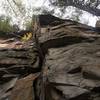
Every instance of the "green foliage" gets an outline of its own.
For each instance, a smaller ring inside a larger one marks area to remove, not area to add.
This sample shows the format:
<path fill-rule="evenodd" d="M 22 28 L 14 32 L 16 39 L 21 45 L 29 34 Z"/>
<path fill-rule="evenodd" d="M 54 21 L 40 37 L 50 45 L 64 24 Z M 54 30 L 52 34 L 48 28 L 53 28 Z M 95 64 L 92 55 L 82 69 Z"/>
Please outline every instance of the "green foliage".
<path fill-rule="evenodd" d="M 5 33 L 10 32 L 14 31 L 13 30 L 13 28 L 11 24 L 10 25 L 10 20 L 12 20 L 8 17 L 4 16 L 0 16 L 0 31 L 3 32 L 7 32 Z"/>

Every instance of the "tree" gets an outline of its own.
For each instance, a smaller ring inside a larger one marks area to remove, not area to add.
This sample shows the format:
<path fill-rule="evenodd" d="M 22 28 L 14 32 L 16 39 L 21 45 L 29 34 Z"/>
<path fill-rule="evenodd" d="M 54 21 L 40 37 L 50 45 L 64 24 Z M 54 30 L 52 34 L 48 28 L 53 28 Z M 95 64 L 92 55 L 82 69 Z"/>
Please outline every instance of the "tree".
<path fill-rule="evenodd" d="M 29 0 L 5 0 L 2 5 L 3 7 L 4 5 L 4 9 L 6 12 L 7 16 L 11 16 L 14 20 L 12 21 L 13 23 L 18 25 L 20 27 L 24 29 L 27 27 L 29 30 L 29 26 L 31 26 L 30 22 L 32 17 L 32 15 L 37 14 L 35 15 L 43 13 L 44 14 L 49 14 L 47 13 L 53 14 L 61 18 L 65 18 L 70 19 L 77 21 L 80 21 L 81 17 L 82 14 L 82 17 L 84 12 L 82 10 L 86 11 L 94 15 L 99 16 L 100 16 L 100 10 L 99 8 L 100 0 L 49 0 L 51 5 L 51 8 L 43 4 L 42 7 L 34 7 L 34 4 L 30 4 Z M 73 9 L 69 9 L 68 13 L 67 15 L 69 16 L 62 17 L 67 13 L 66 10 L 67 7 L 75 8 Z M 56 11 L 59 9 L 59 12 Z M 73 13 L 69 13 L 69 11 L 71 12 Z M 87 22 L 89 21 L 85 21 L 83 22 Z M 83 23 L 86 24 L 88 23 Z M 47 0 L 43 0 L 45 1 Z M 28 2 L 25 2 L 26 1 Z"/>
<path fill-rule="evenodd" d="M 11 21 L 10 17 L 8 17 L 3 15 L 1 16 L 0 17 L 0 32 L 7 32 L 5 33 L 10 32 L 14 31 L 13 30 L 13 28 L 11 24 L 10 23 L 10 19 Z"/>
<path fill-rule="evenodd" d="M 28 21 L 29 21 L 31 17 L 30 15 L 31 11 L 27 9 L 29 8 L 26 8 L 25 3 L 24 5 L 22 0 L 5 0 L 2 4 L 2 6 L 4 9 L 6 13 L 6 15 L 12 17 L 12 20 L 13 24 L 18 24 L 16 25 L 23 27 L 24 28 L 27 26 L 24 26 L 27 20 Z"/>
<path fill-rule="evenodd" d="M 100 9 L 99 8 L 100 4 L 100 0 L 49 0 L 52 5 L 60 7 L 64 7 L 65 10 L 65 7 L 70 6 L 72 6 L 80 9 L 88 12 L 94 15 L 99 16 L 100 16 Z"/>

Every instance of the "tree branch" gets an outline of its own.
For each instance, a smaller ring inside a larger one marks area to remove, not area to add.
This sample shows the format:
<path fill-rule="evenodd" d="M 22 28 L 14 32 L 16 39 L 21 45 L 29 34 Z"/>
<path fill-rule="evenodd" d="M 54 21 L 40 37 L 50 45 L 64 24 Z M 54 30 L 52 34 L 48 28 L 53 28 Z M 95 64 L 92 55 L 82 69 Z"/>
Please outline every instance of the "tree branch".
<path fill-rule="evenodd" d="M 98 0 L 94 2 L 95 4 L 94 6 L 92 6 L 92 2 L 89 2 L 87 3 L 85 2 L 85 0 L 80 1 L 80 0 L 63 0 L 65 2 L 62 4 L 62 6 L 72 6 L 88 12 L 96 16 L 100 16 L 100 9 L 97 8 L 97 6 L 100 4 L 100 1 Z M 53 0 L 50 0 L 51 4 L 55 6 L 57 6 L 55 5 L 55 2 L 58 3 L 58 7 L 60 2 L 60 0 L 56 1 L 53 2 Z M 61 4 L 60 5 L 61 5 Z"/>
<path fill-rule="evenodd" d="M 91 7 L 88 5 L 83 5 L 80 3 L 73 3 L 68 6 L 72 6 L 80 9 L 88 12 L 94 15 L 99 16 L 100 16 L 100 9 L 94 8 L 95 7 Z"/>

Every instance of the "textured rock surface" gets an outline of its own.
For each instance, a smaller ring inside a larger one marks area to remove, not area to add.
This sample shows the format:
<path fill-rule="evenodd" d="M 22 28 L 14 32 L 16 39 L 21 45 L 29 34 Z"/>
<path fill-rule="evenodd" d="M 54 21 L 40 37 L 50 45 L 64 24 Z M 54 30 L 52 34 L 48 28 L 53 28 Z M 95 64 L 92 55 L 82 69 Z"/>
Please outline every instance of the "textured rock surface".
<path fill-rule="evenodd" d="M 34 77 L 30 77 L 24 78 L 27 80 L 25 81 L 30 80 L 29 83 L 25 82 L 24 83 L 24 79 L 20 79 L 21 78 L 22 78 L 32 73 L 38 72 L 37 71 L 37 70 L 39 67 L 39 58 L 38 53 L 36 48 L 0 48 L 0 100 L 8 100 L 9 96 L 12 94 L 12 99 L 9 99 L 10 100 L 32 100 L 32 96 L 31 92 L 32 93 L 33 79 L 35 76 L 33 75 Z M 15 87 L 14 89 L 15 93 L 13 91 L 11 94 L 11 89 L 12 91 L 13 87 Z M 16 93 L 19 91 L 20 92 L 22 92 L 18 94 Z M 30 88 L 25 88 L 24 86 L 28 87 Z M 17 91 L 16 89 L 17 89 L 19 90 Z M 31 80 L 29 79 L 31 78 Z M 18 80 L 19 78 L 20 80 Z M 16 85 L 17 83 L 17 87 Z"/>
<path fill-rule="evenodd" d="M 56 18 L 52 17 L 53 19 L 54 20 L 50 19 L 48 23 L 46 20 L 44 24 L 48 26 L 49 23 L 51 27 L 46 27 L 47 31 L 44 33 L 39 34 L 40 38 L 36 40 L 37 46 L 36 45 L 32 48 L 26 48 L 28 45 L 26 44 L 25 48 L 16 48 L 4 49 L 5 48 L 0 49 L 0 100 L 8 100 L 8 98 L 10 98 L 9 100 L 100 100 L 100 34 L 99 36 L 100 31 L 88 26 L 81 24 L 68 20 L 64 20 L 62 21 Z M 51 24 L 55 19 L 55 23 Z M 40 72 L 39 74 L 37 73 Z"/>
<path fill-rule="evenodd" d="M 52 85 L 53 83 L 58 90 L 58 91 L 62 91 L 62 92 L 66 99 L 79 98 L 78 97 L 78 96 L 83 95 L 83 97 L 79 99 L 80 100 L 88 100 L 88 99 L 90 95 L 90 98 L 92 94 L 95 89 L 99 89 L 100 87 L 100 67 L 99 69 L 100 62 L 100 58 L 99 53 L 100 49 L 100 45 L 95 43 L 89 43 L 85 42 L 87 43 L 78 43 L 70 45 L 67 45 L 63 47 L 55 48 L 50 48 L 48 49 L 48 53 L 46 56 L 46 66 L 48 66 L 47 76 L 48 80 Z M 84 96 L 84 93 L 85 95 L 89 95 L 88 96 Z M 82 99 L 84 97 L 86 98 Z M 78 99 L 74 99 L 76 100 Z"/>
<path fill-rule="evenodd" d="M 43 51 L 45 55 L 44 76 L 47 80 L 47 90 L 51 96 L 47 96 L 46 100 L 91 100 L 95 100 L 100 98 L 100 55 L 100 38 L 99 31 L 90 27 L 70 21 L 66 21 L 65 23 L 58 25 L 54 27 L 50 27 L 48 32 L 41 35 L 41 36 L 39 39 Z M 54 96 L 55 94 L 55 98 Z"/>
<path fill-rule="evenodd" d="M 34 100 L 35 99 L 34 92 L 34 88 L 33 90 L 34 86 L 33 88 L 33 83 L 35 79 L 35 77 L 36 79 L 39 74 L 32 74 L 28 75 L 28 76 L 18 80 L 15 85 L 12 91 L 12 95 L 10 96 L 10 100 Z"/>

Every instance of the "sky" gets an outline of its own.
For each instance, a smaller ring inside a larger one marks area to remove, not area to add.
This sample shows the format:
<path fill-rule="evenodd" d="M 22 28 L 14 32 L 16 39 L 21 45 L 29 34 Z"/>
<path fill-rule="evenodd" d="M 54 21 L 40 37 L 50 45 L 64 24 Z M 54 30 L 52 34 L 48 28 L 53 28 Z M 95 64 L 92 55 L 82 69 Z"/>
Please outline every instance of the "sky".
<path fill-rule="evenodd" d="M 32 16 L 32 12 L 33 13 L 31 9 L 33 7 L 38 8 L 39 7 L 43 8 L 41 7 L 45 7 L 49 9 L 50 9 L 54 8 L 48 5 L 50 4 L 48 0 L 22 0 L 23 2 L 23 3 L 27 9 L 27 11 L 28 11 L 26 15 L 23 16 L 25 16 L 29 15 Z M 87 23 L 89 25 L 94 27 L 97 19 L 99 19 L 97 17 L 90 14 L 84 11 L 83 13 L 85 14 L 81 15 L 80 19 L 81 21 L 79 22 L 83 23 Z M 12 22 L 14 23 L 15 22 L 19 24 L 20 24 L 21 27 L 24 21 L 24 19 L 23 19 L 18 16 L 16 17 L 13 13 L 8 15 L 11 16 L 13 20 Z M 72 13 L 73 15 L 73 8 L 72 7 L 68 7 L 66 10 L 66 12 L 62 18 L 64 19 L 69 17 L 67 16 L 70 16 Z M 5 14 L 6 14 L 6 10 L 2 7 L 2 3 L 5 3 L 7 1 L 5 0 L 0 0 L 0 15 Z M 56 8 L 55 13 L 56 17 L 59 13 L 60 15 L 60 10 L 57 8 Z M 18 2 L 21 0 L 16 0 Z M 11 1 L 13 0 L 8 0 Z M 37 12 L 36 13 L 37 15 Z M 28 18 L 27 19 L 28 21 Z"/>

